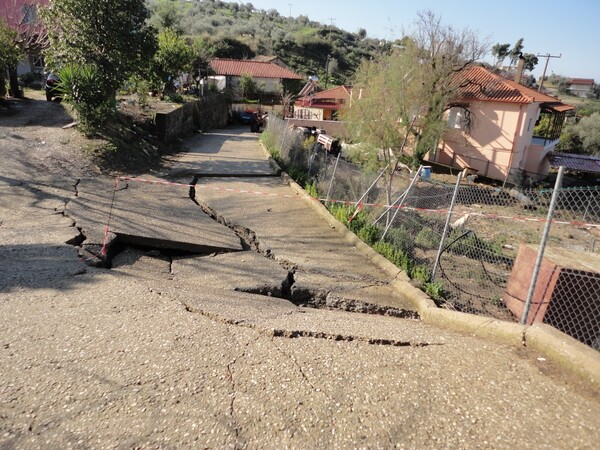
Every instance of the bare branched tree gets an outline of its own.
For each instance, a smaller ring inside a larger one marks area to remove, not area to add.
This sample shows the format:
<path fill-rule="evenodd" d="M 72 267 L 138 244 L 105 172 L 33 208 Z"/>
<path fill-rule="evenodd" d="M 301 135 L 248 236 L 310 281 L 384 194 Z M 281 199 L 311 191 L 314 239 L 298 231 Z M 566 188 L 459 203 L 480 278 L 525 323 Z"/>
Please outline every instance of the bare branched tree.
<path fill-rule="evenodd" d="M 440 18 L 430 11 L 425 11 L 418 14 L 415 33 L 401 40 L 402 44 L 376 60 L 366 61 L 357 72 L 354 85 L 353 98 L 344 112 L 344 118 L 353 124 L 349 127 L 355 140 L 368 143 L 376 148 L 383 149 L 383 163 L 391 168 L 387 177 L 389 186 L 400 159 L 410 153 L 413 166 L 418 166 L 427 152 L 434 150 L 447 127 L 445 116 L 446 111 L 453 106 L 461 85 L 455 81 L 460 73 L 485 55 L 489 44 L 481 40 L 478 33 L 470 29 L 459 30 L 443 24 Z"/>
<path fill-rule="evenodd" d="M 38 8 L 49 2 L 46 0 L 32 0 L 31 2 L 25 3 L 15 0 L 5 0 L 4 4 L 0 9 L 0 20 L 4 20 L 16 33 L 15 42 L 20 48 L 24 54 L 31 58 L 40 58 L 41 52 L 48 42 L 48 34 L 38 15 Z M 10 89 L 13 96 L 19 96 L 20 92 L 17 75 L 17 66 L 9 68 Z"/>

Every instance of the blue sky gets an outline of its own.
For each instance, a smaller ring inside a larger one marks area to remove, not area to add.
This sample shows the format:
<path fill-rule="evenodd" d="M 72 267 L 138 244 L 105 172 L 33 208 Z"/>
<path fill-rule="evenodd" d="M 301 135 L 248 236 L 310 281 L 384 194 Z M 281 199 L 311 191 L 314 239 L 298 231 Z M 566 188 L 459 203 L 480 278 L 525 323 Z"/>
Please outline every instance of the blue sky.
<path fill-rule="evenodd" d="M 520 37 L 524 38 L 524 53 L 562 55 L 561 59 L 551 58 L 546 73 L 581 78 L 593 78 L 600 83 L 600 0 L 572 0 L 568 1 L 554 0 L 508 0 L 491 2 L 483 0 L 305 0 L 249 0 L 256 9 L 277 9 L 281 15 L 288 16 L 291 8 L 291 16 L 306 15 L 312 20 L 327 24 L 333 23 L 337 27 L 354 32 L 363 27 L 370 37 L 394 39 L 412 31 L 418 10 L 429 9 L 441 16 L 443 23 L 458 28 L 470 28 L 479 32 L 483 39 L 488 37 L 492 45 L 497 42 L 514 44 Z M 540 77 L 546 60 L 542 58 L 533 73 Z"/>

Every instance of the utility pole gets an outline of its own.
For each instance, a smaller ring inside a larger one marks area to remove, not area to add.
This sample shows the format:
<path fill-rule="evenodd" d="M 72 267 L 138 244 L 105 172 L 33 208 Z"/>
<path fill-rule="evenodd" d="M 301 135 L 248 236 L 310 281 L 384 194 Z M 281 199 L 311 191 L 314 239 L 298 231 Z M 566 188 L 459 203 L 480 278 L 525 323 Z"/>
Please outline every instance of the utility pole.
<path fill-rule="evenodd" d="M 325 90 L 327 89 L 329 73 L 329 64 L 331 59 L 331 55 L 329 53 L 327 56 L 325 68 Z"/>
<path fill-rule="evenodd" d="M 293 16 L 292 15 L 292 8 L 293 4 L 291 3 L 287 4 L 289 5 L 289 17 Z"/>
<path fill-rule="evenodd" d="M 549 53 L 545 55 L 538 54 L 535 56 L 546 58 L 546 61 L 538 90 L 539 91 L 541 92 L 542 90 L 546 72 L 550 58 L 561 58 L 562 54 L 558 55 L 550 55 Z"/>

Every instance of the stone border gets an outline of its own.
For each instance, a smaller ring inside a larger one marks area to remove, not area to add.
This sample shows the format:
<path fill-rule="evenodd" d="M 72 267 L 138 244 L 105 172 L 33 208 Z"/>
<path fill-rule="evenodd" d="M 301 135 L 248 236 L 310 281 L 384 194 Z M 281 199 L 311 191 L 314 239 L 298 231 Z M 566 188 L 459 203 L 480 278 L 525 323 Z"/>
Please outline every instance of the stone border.
<path fill-rule="evenodd" d="M 439 308 L 429 296 L 411 284 L 407 275 L 400 269 L 374 250 L 359 238 L 343 224 L 333 217 L 320 201 L 310 201 L 308 193 L 285 172 L 281 169 L 261 142 L 262 150 L 268 155 L 270 165 L 293 190 L 307 199 L 307 203 L 333 228 L 337 230 L 346 240 L 393 278 L 394 288 L 411 302 L 416 309 L 423 322 L 440 326 L 517 347 L 525 346 L 534 349 L 569 372 L 578 376 L 595 389 L 600 390 L 600 353 L 562 332 L 546 324 L 538 323 L 528 326 L 446 309 Z"/>

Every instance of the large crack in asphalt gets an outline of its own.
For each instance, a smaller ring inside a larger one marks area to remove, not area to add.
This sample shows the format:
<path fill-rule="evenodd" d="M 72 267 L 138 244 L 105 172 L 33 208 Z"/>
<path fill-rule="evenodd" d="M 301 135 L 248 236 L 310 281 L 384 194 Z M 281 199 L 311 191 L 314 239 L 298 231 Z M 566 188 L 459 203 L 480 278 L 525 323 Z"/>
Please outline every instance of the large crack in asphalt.
<path fill-rule="evenodd" d="M 206 203 L 195 197 L 195 186 L 199 178 L 195 177 L 190 185 L 189 197 L 206 214 L 217 222 L 229 228 L 238 236 L 245 251 L 252 251 L 276 262 L 285 269 L 286 275 L 279 285 L 265 286 L 254 288 L 234 288 L 239 292 L 285 299 L 297 306 L 395 317 L 418 320 L 420 316 L 415 312 L 346 298 L 335 292 L 297 286 L 295 274 L 300 270 L 291 262 L 276 256 L 269 247 L 260 240 L 254 231 L 247 227 L 232 222 L 212 208 Z M 403 347 L 420 347 L 440 344 L 425 342 L 415 342 L 404 340 L 385 339 L 308 330 L 268 328 L 241 320 L 235 320 L 197 308 L 183 300 L 179 300 L 186 311 L 199 314 L 212 320 L 229 325 L 246 327 L 272 338 L 310 338 L 349 342 L 360 342 L 372 345 Z M 79 231 L 78 235 L 69 240 L 67 244 L 77 247 L 82 258 L 88 265 L 106 268 L 111 268 L 111 263 L 116 256 L 129 248 L 136 248 L 144 250 L 147 256 L 164 258 L 168 261 L 170 278 L 173 279 L 173 261 L 178 256 L 212 256 L 214 252 L 206 253 L 184 252 L 159 248 L 135 246 L 120 242 L 117 235 L 109 236 L 106 255 L 100 256 L 101 245 L 95 244 L 85 245 L 86 236 L 74 220 L 73 225 Z M 355 276 L 341 275 L 334 278 L 376 285 L 386 284 L 372 278 L 368 280 Z M 75 198 L 79 195 L 78 189 L 79 179 L 73 186 Z M 301 314 L 303 310 L 299 310 L 290 314 Z"/>
<path fill-rule="evenodd" d="M 270 248 L 261 241 L 253 230 L 229 220 L 196 196 L 195 187 L 200 178 L 196 175 L 190 184 L 189 197 L 206 214 L 218 223 L 229 228 L 240 238 L 243 248 L 254 251 L 265 257 L 275 261 L 287 271 L 287 275 L 282 281 L 280 285 L 264 286 L 253 288 L 236 288 L 237 291 L 260 295 L 285 299 L 298 306 L 309 307 L 319 309 L 340 310 L 344 311 L 412 319 L 419 319 L 418 312 L 386 306 L 345 298 L 338 293 L 327 290 L 320 290 L 297 286 L 295 276 L 300 270 L 297 265 L 274 254 Z M 371 282 L 375 285 L 381 285 L 382 281 L 371 279 L 367 280 L 356 277 L 347 277 L 355 281 Z"/>
<path fill-rule="evenodd" d="M 374 338 L 365 336 L 325 332 L 321 331 L 275 328 L 270 328 L 244 320 L 235 320 L 210 311 L 205 310 L 189 303 L 184 300 L 180 300 L 183 307 L 187 312 L 199 314 L 208 319 L 226 325 L 248 328 L 264 336 L 272 338 L 284 338 L 291 339 L 308 338 L 347 342 L 356 342 L 371 345 L 402 347 L 417 347 L 440 346 L 445 344 L 441 342 L 426 342 L 394 339 Z M 302 309 L 288 314 L 303 314 Z"/>

